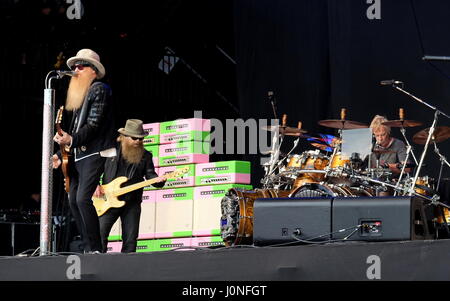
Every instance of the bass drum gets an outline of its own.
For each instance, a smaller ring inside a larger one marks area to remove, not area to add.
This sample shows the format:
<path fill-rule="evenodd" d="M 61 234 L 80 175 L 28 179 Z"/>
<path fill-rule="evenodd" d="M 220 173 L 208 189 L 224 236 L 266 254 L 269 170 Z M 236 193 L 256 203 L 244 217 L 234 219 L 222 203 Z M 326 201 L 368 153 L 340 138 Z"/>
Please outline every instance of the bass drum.
<path fill-rule="evenodd" d="M 343 185 L 323 184 L 313 183 L 309 183 L 295 189 L 290 193 L 289 197 L 300 198 L 310 198 L 333 197 L 339 197 L 337 196 L 346 197 L 369 196 L 374 196 L 370 191 L 363 187 L 352 187 Z"/>
<path fill-rule="evenodd" d="M 243 191 L 236 188 L 231 188 L 221 200 L 221 210 L 222 214 L 221 219 L 221 236 L 226 246 L 253 244 L 253 208 L 255 200 L 261 198 L 267 198 L 288 197 L 290 190 L 259 189 Z"/>

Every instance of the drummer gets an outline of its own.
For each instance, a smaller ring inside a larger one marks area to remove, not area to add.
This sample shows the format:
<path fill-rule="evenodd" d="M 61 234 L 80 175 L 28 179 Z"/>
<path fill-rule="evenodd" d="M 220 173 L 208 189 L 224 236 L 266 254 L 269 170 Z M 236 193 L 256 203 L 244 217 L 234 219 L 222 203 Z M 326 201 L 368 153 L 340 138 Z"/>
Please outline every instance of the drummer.
<path fill-rule="evenodd" d="M 400 174 L 402 166 L 400 165 L 405 162 L 407 154 L 405 145 L 402 141 L 391 136 L 391 128 L 381 123 L 389 121 L 384 116 L 376 115 L 371 122 L 370 127 L 376 140 L 376 142 L 371 157 L 370 168 L 381 167 L 389 168 L 393 174 Z M 405 168 L 405 172 L 410 172 L 412 168 Z"/>

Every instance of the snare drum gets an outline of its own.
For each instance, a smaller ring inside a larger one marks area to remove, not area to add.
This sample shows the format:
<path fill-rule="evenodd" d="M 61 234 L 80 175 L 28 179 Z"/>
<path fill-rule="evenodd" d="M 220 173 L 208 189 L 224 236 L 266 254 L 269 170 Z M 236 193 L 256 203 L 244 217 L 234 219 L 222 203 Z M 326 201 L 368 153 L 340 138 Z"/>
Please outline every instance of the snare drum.
<path fill-rule="evenodd" d="M 288 161 L 287 168 L 289 169 L 312 170 L 324 170 L 329 163 L 329 158 L 321 153 L 318 149 L 314 151 L 306 151 L 299 155 L 293 155 L 289 156 Z M 323 180 L 326 174 L 320 173 L 302 173 L 301 176 L 312 178 L 314 181 L 319 182 Z"/>
<path fill-rule="evenodd" d="M 346 157 L 342 154 L 339 152 L 340 153 L 336 153 L 333 157 L 330 166 L 332 168 L 336 168 L 341 167 L 343 168 L 351 163 L 350 159 Z"/>
<path fill-rule="evenodd" d="M 433 193 L 434 187 L 433 182 L 434 182 L 432 178 L 430 178 L 427 176 L 422 176 L 424 177 L 419 177 L 417 178 L 415 188 L 414 187 L 415 192 L 426 196 L 431 196 Z"/>
<path fill-rule="evenodd" d="M 253 244 L 253 216 L 254 200 L 261 198 L 265 198 L 288 197 L 289 191 L 269 189 L 259 189 L 243 191 L 232 187 L 221 200 L 221 210 L 222 214 L 221 219 L 221 236 L 226 246 L 229 246 L 243 244 Z"/>

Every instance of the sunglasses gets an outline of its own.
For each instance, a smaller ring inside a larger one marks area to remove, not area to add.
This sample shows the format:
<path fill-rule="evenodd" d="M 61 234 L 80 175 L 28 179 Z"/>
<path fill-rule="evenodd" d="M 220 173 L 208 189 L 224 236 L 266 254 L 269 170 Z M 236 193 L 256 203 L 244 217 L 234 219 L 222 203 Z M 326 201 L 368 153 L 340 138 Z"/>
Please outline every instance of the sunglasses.
<path fill-rule="evenodd" d="M 142 141 L 143 141 L 144 138 L 140 138 L 128 136 L 125 136 L 130 138 L 135 141 L 137 140 Z"/>
<path fill-rule="evenodd" d="M 82 70 L 86 67 L 91 67 L 92 69 L 92 65 L 88 64 L 76 64 L 72 66 L 71 69 L 73 71 L 78 68 L 78 70 Z"/>

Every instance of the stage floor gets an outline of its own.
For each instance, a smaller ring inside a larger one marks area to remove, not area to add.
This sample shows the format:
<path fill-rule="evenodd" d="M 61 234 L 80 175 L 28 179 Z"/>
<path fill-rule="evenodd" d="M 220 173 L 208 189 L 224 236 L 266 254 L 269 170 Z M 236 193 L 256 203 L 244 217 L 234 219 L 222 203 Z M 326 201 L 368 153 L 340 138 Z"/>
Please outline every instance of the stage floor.
<path fill-rule="evenodd" d="M 387 242 L 345 242 L 316 245 L 304 245 L 277 247 L 261 247 L 243 246 L 226 248 L 183 250 L 143 253 L 123 254 L 119 253 L 75 255 L 63 254 L 48 256 L 26 257 L 0 257 L 0 281 L 63 281 L 67 280 L 120 281 L 373 281 L 450 280 L 450 239 L 438 240 L 397 241 Z"/>

